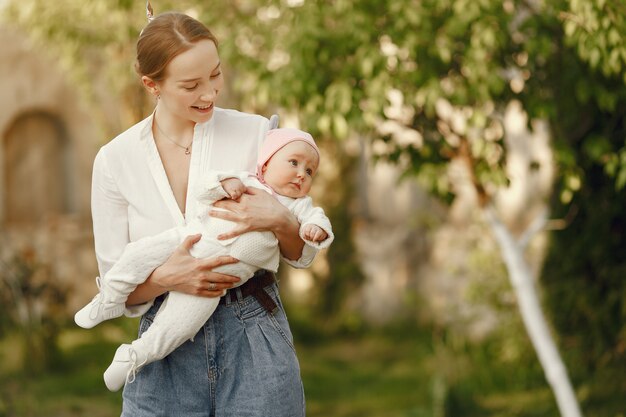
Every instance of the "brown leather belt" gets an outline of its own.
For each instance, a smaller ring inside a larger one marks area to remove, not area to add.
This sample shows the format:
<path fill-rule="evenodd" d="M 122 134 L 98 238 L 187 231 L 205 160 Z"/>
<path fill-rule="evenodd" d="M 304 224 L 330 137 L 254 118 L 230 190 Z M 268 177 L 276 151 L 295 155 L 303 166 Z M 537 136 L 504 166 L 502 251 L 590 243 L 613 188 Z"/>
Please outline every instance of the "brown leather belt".
<path fill-rule="evenodd" d="M 265 288 L 276 281 L 273 273 L 263 270 L 258 272 L 245 283 L 242 286 L 228 290 L 226 296 L 222 297 L 222 301 L 228 296 L 231 302 L 235 302 L 240 301 L 249 296 L 253 296 L 269 313 L 274 314 L 278 308 L 277 304 L 267 292 Z M 241 300 L 239 297 L 237 289 L 239 289 L 241 293 Z"/>

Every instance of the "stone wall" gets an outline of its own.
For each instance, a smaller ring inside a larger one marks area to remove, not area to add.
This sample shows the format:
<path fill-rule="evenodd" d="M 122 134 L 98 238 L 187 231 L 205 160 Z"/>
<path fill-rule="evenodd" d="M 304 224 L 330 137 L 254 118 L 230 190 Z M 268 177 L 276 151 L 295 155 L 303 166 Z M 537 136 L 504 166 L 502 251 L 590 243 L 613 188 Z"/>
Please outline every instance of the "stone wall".
<path fill-rule="evenodd" d="M 0 272 L 4 279 L 9 272 L 5 263 L 20 257 L 32 258 L 49 272 L 46 276 L 71 290 L 67 309 L 73 309 L 84 297 L 77 287 L 96 289 L 92 281 L 97 273 L 91 232 L 90 199 L 91 167 L 98 147 L 99 133 L 87 109 L 83 106 L 76 90 L 64 77 L 62 71 L 52 58 L 32 46 L 24 36 L 12 29 L 0 27 L 0 90 L 2 94 L 0 101 L 0 254 L 4 263 Z"/>

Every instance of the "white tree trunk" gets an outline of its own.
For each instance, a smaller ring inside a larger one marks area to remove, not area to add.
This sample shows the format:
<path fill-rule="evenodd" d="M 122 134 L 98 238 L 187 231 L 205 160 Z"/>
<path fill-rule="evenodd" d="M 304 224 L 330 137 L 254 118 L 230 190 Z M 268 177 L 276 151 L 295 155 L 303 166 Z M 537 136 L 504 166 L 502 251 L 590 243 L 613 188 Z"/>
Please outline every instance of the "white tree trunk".
<path fill-rule="evenodd" d="M 520 241 L 516 241 L 511 233 L 498 217 L 493 207 L 487 207 L 484 211 L 488 222 L 494 234 L 501 251 L 518 303 L 521 315 L 528 334 L 535 349 L 548 381 L 556 398 L 557 404 L 562 417 L 581 417 L 582 414 L 564 364 L 560 356 L 541 307 L 535 286 L 533 274 L 529 265 L 524 256 L 524 251 L 526 244 L 534 234 L 543 228 L 547 221 L 547 213 L 543 212 L 529 228 Z"/>

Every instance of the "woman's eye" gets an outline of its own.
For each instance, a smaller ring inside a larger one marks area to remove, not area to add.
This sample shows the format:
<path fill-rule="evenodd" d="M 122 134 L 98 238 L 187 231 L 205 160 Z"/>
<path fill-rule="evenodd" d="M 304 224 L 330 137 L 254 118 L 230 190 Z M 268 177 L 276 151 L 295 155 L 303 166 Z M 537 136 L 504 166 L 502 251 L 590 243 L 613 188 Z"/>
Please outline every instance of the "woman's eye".
<path fill-rule="evenodd" d="M 306 171 L 309 176 L 312 176 L 313 172 L 312 169 L 307 169 Z"/>
<path fill-rule="evenodd" d="M 192 91 L 196 89 L 198 86 L 198 84 L 196 84 L 196 85 L 188 87 L 184 87 L 184 89 L 188 91 Z"/>
<path fill-rule="evenodd" d="M 222 74 L 221 71 L 215 74 L 213 74 L 209 77 L 213 78 L 217 78 L 218 77 Z"/>
<path fill-rule="evenodd" d="M 295 160 L 289 160 L 289 163 L 293 166 L 297 166 L 297 161 Z"/>

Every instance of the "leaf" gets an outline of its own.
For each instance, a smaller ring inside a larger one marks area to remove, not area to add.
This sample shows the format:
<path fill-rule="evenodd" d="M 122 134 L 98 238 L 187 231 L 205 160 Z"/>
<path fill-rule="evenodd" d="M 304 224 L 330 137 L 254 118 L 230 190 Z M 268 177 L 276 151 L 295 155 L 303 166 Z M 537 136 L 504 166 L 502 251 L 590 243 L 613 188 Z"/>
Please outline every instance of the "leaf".
<path fill-rule="evenodd" d="M 333 131 L 337 139 L 344 139 L 347 137 L 349 129 L 345 118 L 340 114 L 335 114 L 333 117 Z"/>
<path fill-rule="evenodd" d="M 605 155 L 612 151 L 612 146 L 610 142 L 606 137 L 599 135 L 592 135 L 583 142 L 583 147 L 584 151 L 592 160 L 597 161 L 601 161 Z"/>
<path fill-rule="evenodd" d="M 622 165 L 620 169 L 616 179 L 615 186 L 618 191 L 622 189 L 623 189 L 626 184 L 626 166 Z"/>

